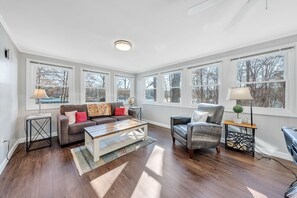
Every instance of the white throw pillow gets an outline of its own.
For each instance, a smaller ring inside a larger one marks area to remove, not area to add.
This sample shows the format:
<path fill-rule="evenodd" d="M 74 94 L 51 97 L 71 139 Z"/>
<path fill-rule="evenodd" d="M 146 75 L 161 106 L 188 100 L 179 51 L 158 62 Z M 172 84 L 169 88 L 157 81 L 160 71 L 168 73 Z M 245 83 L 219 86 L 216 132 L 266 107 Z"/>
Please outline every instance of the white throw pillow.
<path fill-rule="evenodd" d="M 203 112 L 196 110 L 195 109 L 192 115 L 191 122 L 206 122 L 208 116 L 208 112 Z"/>
<path fill-rule="evenodd" d="M 65 111 L 65 115 L 68 117 L 69 121 L 69 125 L 76 123 L 76 116 L 75 115 L 77 111 L 75 110 L 76 111 L 66 112 Z"/>
<path fill-rule="evenodd" d="M 129 115 L 128 112 L 128 108 L 123 106 L 119 107 L 121 108 L 125 108 L 124 115 Z"/>

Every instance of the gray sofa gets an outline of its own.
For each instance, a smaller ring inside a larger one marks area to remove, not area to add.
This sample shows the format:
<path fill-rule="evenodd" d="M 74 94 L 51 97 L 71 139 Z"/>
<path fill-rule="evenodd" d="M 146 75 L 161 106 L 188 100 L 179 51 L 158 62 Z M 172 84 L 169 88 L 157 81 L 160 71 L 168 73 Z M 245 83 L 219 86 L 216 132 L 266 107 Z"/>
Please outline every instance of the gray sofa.
<path fill-rule="evenodd" d="M 86 104 L 80 105 L 61 105 L 60 109 L 60 113 L 57 116 L 57 130 L 59 142 L 61 146 L 63 146 L 72 143 L 84 140 L 84 128 L 86 127 L 113 122 L 134 118 L 136 118 L 136 112 L 132 110 L 128 111 L 129 115 L 121 116 L 115 116 L 115 108 L 118 107 L 123 106 L 123 102 L 117 102 L 113 103 L 109 103 L 111 104 L 111 116 L 89 117 L 88 115 L 88 119 L 86 122 L 71 124 L 73 125 L 68 125 L 69 121 L 67 116 L 65 116 L 65 112 L 74 111 L 83 112 L 87 112 L 87 106 Z"/>

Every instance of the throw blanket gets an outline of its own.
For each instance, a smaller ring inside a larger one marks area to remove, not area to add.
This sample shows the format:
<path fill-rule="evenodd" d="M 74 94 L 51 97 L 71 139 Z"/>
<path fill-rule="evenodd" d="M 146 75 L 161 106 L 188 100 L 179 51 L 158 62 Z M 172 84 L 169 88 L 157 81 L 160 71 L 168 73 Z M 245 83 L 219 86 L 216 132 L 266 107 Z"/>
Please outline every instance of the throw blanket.
<path fill-rule="evenodd" d="M 89 117 L 102 116 L 107 116 L 111 115 L 111 107 L 110 103 L 104 103 L 102 104 L 87 104 L 88 115 Z"/>

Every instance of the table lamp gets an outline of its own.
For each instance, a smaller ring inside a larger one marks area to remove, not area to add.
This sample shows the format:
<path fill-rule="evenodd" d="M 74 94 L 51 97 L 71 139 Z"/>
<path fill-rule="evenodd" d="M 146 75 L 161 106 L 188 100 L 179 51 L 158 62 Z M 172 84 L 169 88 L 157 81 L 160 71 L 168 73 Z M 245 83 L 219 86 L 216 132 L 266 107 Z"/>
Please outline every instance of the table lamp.
<path fill-rule="evenodd" d="M 46 93 L 44 89 L 37 88 L 39 89 L 35 89 L 33 95 L 29 98 L 34 99 L 36 99 L 38 101 L 39 107 L 39 115 L 41 115 L 41 104 L 40 99 L 42 99 L 49 98 Z"/>
<path fill-rule="evenodd" d="M 253 125 L 253 119 L 252 106 L 252 102 L 254 99 L 251 95 L 249 87 L 241 87 L 237 88 L 230 88 L 228 89 L 227 100 L 247 100 L 251 101 L 250 104 L 251 121 L 251 125 Z"/>

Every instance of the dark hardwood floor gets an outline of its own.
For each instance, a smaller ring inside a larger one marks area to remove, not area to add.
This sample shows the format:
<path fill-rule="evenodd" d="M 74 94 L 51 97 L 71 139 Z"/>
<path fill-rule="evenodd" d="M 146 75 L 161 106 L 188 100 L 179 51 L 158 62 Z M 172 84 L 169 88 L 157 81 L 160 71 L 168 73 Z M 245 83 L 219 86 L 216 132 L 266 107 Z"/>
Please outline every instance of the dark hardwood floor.
<path fill-rule="evenodd" d="M 95 197 L 99 195 L 107 197 L 179 197 L 251 197 L 283 197 L 284 192 L 294 180 L 293 174 L 274 161 L 265 159 L 259 160 L 247 154 L 231 150 L 225 150 L 222 144 L 220 155 L 213 149 L 199 150 L 194 152 L 194 159 L 190 159 L 185 148 L 177 142 L 174 146 L 168 129 L 150 125 L 148 135 L 158 140 L 156 142 L 111 162 L 81 176 L 78 174 L 70 149 L 83 143 L 77 144 L 64 148 L 60 148 L 56 137 L 52 147 L 33 151 L 26 153 L 24 144 L 19 145 L 14 155 L 0 177 L 0 197 L 31 197 Z M 296 172 L 297 168 L 292 162 L 284 160 L 279 160 Z"/>

